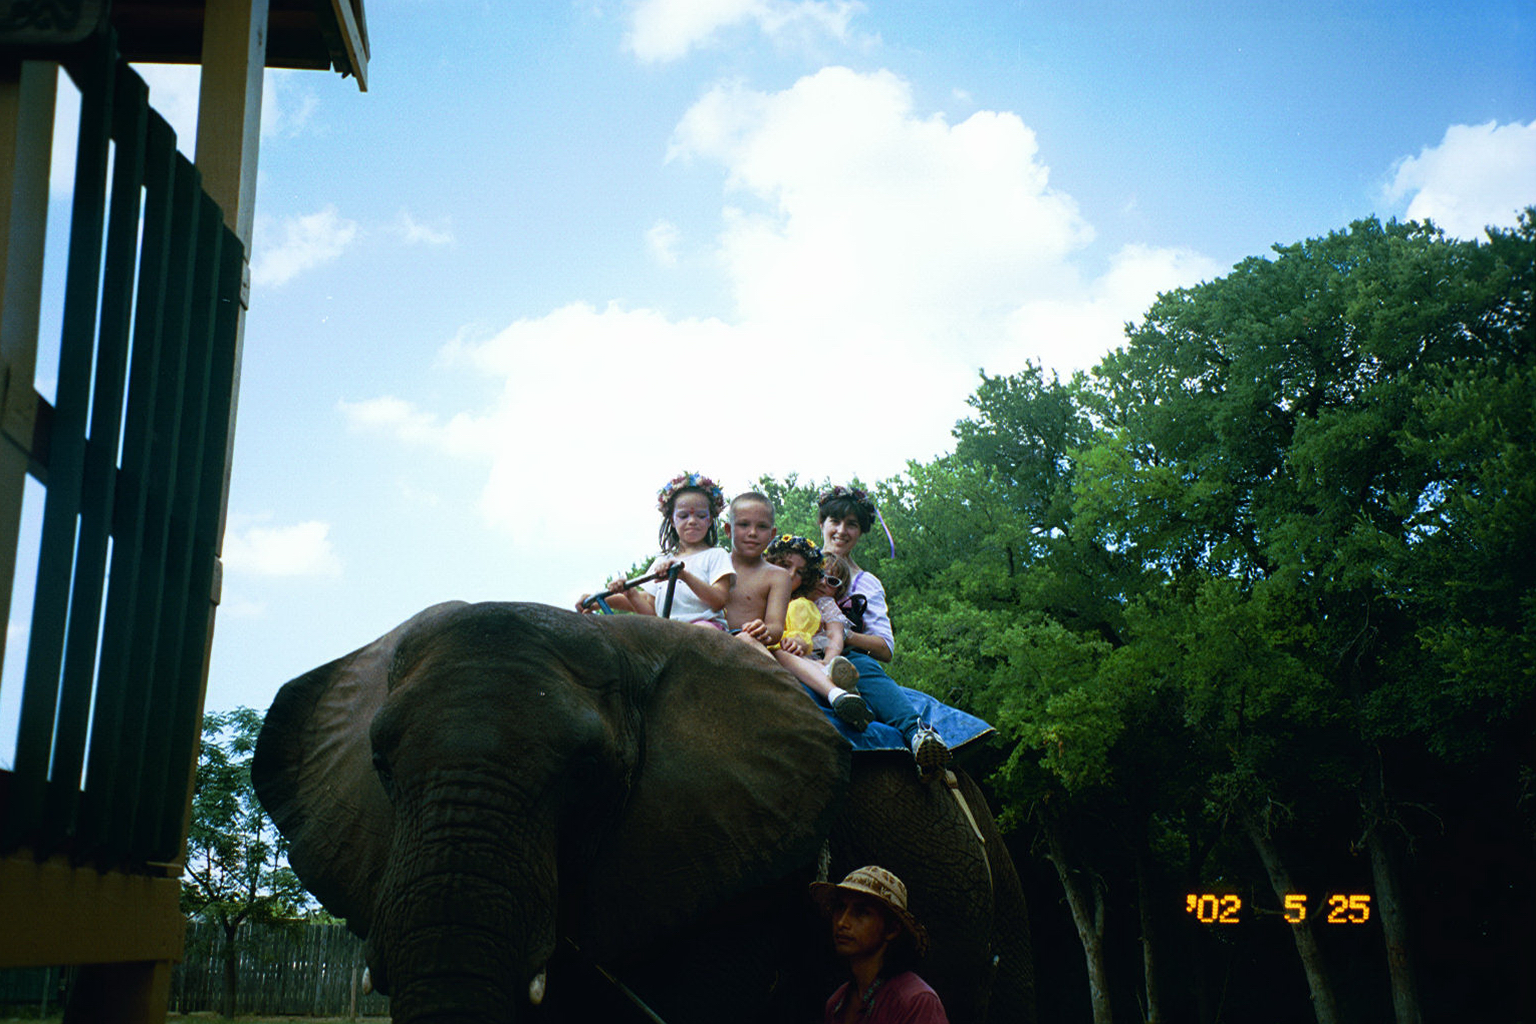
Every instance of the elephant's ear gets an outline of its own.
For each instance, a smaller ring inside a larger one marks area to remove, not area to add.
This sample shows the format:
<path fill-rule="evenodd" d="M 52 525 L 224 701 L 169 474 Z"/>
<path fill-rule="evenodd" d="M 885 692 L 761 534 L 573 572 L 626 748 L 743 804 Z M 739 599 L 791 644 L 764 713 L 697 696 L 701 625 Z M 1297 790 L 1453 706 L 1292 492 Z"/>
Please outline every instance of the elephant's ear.
<path fill-rule="evenodd" d="M 619 634 L 636 633 L 640 647 L 661 641 L 666 651 L 653 678 L 639 685 L 644 747 L 629 799 L 616 827 L 599 848 L 586 889 L 580 937 L 589 954 L 601 958 L 639 949 L 663 932 L 682 927 L 727 900 L 815 859 L 847 786 L 850 750 L 802 687 L 761 651 L 723 633 L 636 616 L 608 620 Z"/>
<path fill-rule="evenodd" d="M 369 728 L 387 693 L 390 666 L 402 638 L 463 605 L 457 601 L 430 607 L 375 642 L 286 683 L 280 690 L 266 716 L 252 763 L 252 778 L 258 797 L 290 844 L 289 859 L 295 873 L 329 911 L 346 919 L 351 930 L 365 937 L 369 929 L 374 895 L 391 842 L 392 808 L 373 768 Z"/>

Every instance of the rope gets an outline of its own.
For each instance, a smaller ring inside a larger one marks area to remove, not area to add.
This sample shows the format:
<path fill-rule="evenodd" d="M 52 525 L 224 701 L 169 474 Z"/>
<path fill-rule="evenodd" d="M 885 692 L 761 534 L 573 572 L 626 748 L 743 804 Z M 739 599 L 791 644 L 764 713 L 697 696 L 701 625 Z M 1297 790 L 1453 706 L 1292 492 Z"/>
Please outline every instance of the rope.
<path fill-rule="evenodd" d="M 636 1008 L 655 1024 L 666 1024 L 665 1020 L 658 1015 L 626 985 L 615 977 L 602 966 L 594 962 L 593 965 L 605 979 L 611 983 L 626 997 L 634 1004 Z"/>
<path fill-rule="evenodd" d="M 646 1004 L 637 994 L 600 964 L 587 955 L 570 937 L 566 935 L 565 940 L 577 954 L 596 970 L 623 995 L 653 1024 L 666 1024 L 668 1023 Z"/>
<path fill-rule="evenodd" d="M 980 845 L 984 864 L 986 866 L 989 882 L 989 888 L 995 896 L 995 881 L 990 863 L 986 840 L 972 811 L 960 788 L 958 779 L 953 770 L 946 768 L 944 772 L 944 782 L 949 791 L 959 805 Z"/>

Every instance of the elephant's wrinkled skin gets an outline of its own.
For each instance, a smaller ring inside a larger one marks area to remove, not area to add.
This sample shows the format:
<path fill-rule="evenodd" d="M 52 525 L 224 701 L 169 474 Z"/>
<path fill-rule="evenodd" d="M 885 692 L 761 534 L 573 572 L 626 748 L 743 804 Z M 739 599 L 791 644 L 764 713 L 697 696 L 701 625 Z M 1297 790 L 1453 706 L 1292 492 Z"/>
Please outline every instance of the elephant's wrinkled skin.
<path fill-rule="evenodd" d="M 619 976 L 669 1022 L 808 1016 L 832 988 L 826 928 L 811 913 L 804 888 L 827 842 L 833 878 L 865 862 L 886 865 L 908 882 L 913 910 L 932 932 L 935 948 L 922 969 L 958 1022 L 984 1019 L 990 995 L 992 1020 L 1022 1021 L 1034 1016 L 1027 925 L 1018 877 L 971 780 L 961 779 L 988 842 L 983 846 L 942 784 L 919 781 L 909 758 L 875 755 L 857 758 L 788 675 L 735 639 L 706 629 L 649 618 L 582 616 L 537 604 L 453 604 L 432 607 L 372 644 L 286 684 L 268 713 L 252 769 L 258 794 L 291 843 L 291 864 L 310 890 L 366 940 L 375 985 L 391 993 L 394 1021 L 509 1021 L 526 1015 L 584 1017 L 583 994 L 603 986 L 566 964 L 598 962 Z M 529 988 L 554 957 L 547 1003 L 530 1012 Z"/>

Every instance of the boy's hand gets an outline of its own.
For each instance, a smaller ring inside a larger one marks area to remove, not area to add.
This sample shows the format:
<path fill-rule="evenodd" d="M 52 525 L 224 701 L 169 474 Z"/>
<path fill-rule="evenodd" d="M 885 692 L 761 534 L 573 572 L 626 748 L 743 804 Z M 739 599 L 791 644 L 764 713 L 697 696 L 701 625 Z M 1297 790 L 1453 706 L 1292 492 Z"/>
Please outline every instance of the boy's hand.
<path fill-rule="evenodd" d="M 771 643 L 771 633 L 762 619 L 753 619 L 741 627 L 740 633 L 766 646 Z"/>

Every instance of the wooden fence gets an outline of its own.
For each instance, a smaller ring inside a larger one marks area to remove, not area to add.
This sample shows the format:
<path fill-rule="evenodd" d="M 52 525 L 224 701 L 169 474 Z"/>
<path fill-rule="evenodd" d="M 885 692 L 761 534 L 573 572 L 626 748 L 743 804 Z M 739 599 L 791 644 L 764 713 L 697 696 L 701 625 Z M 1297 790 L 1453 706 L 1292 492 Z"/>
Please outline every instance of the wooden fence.
<path fill-rule="evenodd" d="M 363 944 L 342 925 L 300 925 L 289 928 L 242 925 L 237 938 L 238 956 L 237 1014 L 348 1017 L 388 1017 L 390 1004 L 386 995 L 362 993 Z M 223 931 L 216 924 L 188 923 L 184 959 L 173 967 L 169 1007 L 172 1012 L 220 1011 L 223 991 Z M 75 978 L 73 968 L 0 969 L 0 1016 L 20 1012 L 30 1016 L 57 1012 Z"/>
<path fill-rule="evenodd" d="M 64 996 L 75 972 L 73 967 L 39 967 L 22 969 L 0 969 L 0 1016 L 19 1015 L 42 1018 L 61 1012 Z"/>
<path fill-rule="evenodd" d="M 363 995 L 361 982 L 365 964 L 362 942 L 340 925 L 301 925 L 290 928 L 242 925 L 237 937 L 238 961 L 237 1014 L 338 1016 L 346 1017 L 389 1016 L 389 998 L 376 993 Z M 184 960 L 173 968 L 169 1009 L 176 1013 L 221 1010 L 224 970 L 222 928 L 210 923 L 192 922 L 188 926 Z"/>

